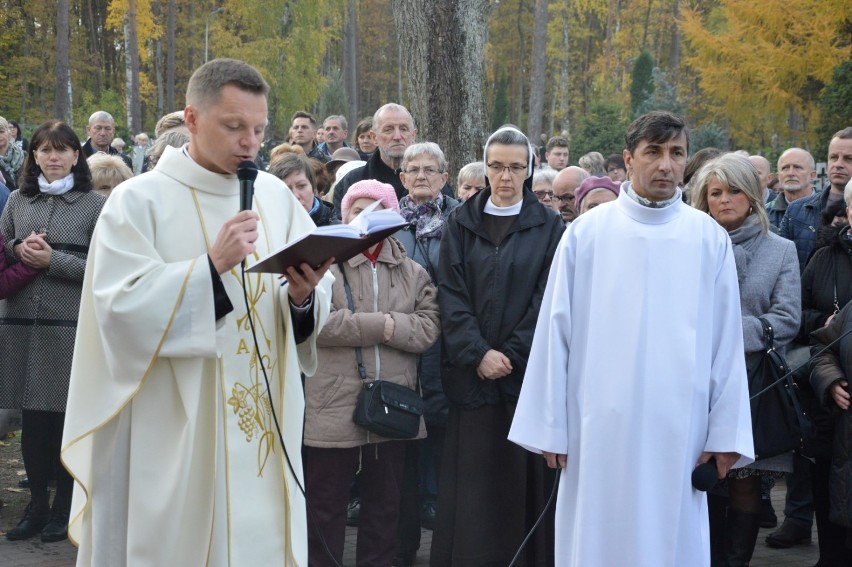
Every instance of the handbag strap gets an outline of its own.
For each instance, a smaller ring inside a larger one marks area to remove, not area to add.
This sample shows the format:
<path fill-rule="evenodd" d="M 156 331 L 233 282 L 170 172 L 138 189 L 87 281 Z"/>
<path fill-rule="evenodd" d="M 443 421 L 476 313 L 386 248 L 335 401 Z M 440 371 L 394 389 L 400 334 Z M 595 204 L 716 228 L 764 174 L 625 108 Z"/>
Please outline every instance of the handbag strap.
<path fill-rule="evenodd" d="M 763 332 L 764 344 L 766 352 L 774 350 L 774 332 L 772 327 L 768 320 L 762 318 L 758 318 L 762 326 Z"/>
<path fill-rule="evenodd" d="M 343 279 L 344 290 L 346 295 L 349 309 L 354 315 L 355 312 L 354 303 L 350 286 L 342 262 L 337 264 Z M 367 378 L 366 372 L 363 364 L 362 349 L 356 346 L 355 351 L 359 375 L 362 380 L 366 380 Z"/>

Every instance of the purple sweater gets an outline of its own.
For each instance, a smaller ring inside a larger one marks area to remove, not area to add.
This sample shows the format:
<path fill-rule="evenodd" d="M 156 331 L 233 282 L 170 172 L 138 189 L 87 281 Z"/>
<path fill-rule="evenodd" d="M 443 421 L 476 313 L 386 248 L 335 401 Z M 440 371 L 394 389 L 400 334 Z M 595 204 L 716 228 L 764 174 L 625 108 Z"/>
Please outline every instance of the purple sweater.
<path fill-rule="evenodd" d="M 4 241 L 2 235 L 0 235 L 0 299 L 4 299 L 17 293 L 36 276 L 38 275 L 39 271 L 31 268 L 19 262 L 9 265 L 3 252 L 4 246 Z"/>

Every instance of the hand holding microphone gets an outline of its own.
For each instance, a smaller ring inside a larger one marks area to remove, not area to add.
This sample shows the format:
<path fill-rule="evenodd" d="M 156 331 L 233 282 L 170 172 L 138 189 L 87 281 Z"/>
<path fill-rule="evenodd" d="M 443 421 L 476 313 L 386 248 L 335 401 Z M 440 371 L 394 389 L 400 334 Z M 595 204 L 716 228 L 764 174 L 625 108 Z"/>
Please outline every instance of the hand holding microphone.
<path fill-rule="evenodd" d="M 254 182 L 258 173 L 257 166 L 252 162 L 247 160 L 240 163 L 237 171 L 240 187 L 240 212 L 225 222 L 218 234 L 215 242 L 209 253 L 210 258 L 219 274 L 223 274 L 240 263 L 255 250 L 255 242 L 258 237 L 258 214 L 252 211 L 253 191 Z"/>

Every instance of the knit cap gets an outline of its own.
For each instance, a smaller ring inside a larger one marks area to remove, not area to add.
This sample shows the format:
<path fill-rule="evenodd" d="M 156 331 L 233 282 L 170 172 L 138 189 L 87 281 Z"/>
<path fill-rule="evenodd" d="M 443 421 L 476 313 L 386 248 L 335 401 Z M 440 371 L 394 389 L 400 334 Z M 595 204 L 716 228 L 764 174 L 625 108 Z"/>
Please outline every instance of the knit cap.
<path fill-rule="evenodd" d="M 588 193 L 594 189 L 601 188 L 608 189 L 618 196 L 620 191 L 620 184 L 613 181 L 607 176 L 599 177 L 593 176 L 585 179 L 575 191 L 575 200 L 577 209 L 581 208 L 581 203 L 583 199 Z"/>
<path fill-rule="evenodd" d="M 373 179 L 362 180 L 351 185 L 341 201 L 341 209 L 342 217 L 345 223 L 349 210 L 355 201 L 362 198 L 368 198 L 376 201 L 380 201 L 385 209 L 391 209 L 399 213 L 399 203 L 393 186 Z"/>

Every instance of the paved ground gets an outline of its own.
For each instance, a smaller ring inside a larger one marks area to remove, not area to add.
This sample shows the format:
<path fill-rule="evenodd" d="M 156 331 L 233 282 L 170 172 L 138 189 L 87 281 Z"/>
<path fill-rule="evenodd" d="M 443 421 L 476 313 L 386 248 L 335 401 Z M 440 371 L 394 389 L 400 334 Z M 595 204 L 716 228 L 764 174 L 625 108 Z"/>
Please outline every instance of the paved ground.
<path fill-rule="evenodd" d="M 73 567 L 76 554 L 75 549 L 67 542 L 44 544 L 37 539 L 24 542 L 11 542 L 0 536 L 0 567 Z M 755 554 L 750 567 L 810 567 L 815 564 L 818 558 L 815 528 L 813 538 L 814 544 L 786 550 L 777 550 L 768 548 L 763 541 L 766 535 L 773 530 L 763 529 L 760 534 Z M 344 567 L 351 567 L 355 565 L 355 545 L 357 529 L 348 527 L 344 557 Z M 431 542 L 431 532 L 424 530 L 420 550 L 414 566 L 420 567 L 428 565 L 428 555 Z M 783 510 L 785 487 L 780 481 L 773 492 L 773 499 L 776 510 Z M 4 525 L 14 524 L 11 519 L 3 517 L 5 510 L 0 510 L 0 517 Z"/>

